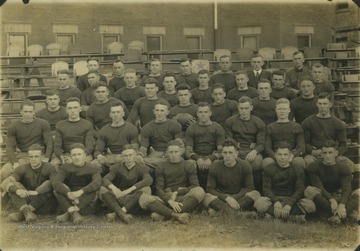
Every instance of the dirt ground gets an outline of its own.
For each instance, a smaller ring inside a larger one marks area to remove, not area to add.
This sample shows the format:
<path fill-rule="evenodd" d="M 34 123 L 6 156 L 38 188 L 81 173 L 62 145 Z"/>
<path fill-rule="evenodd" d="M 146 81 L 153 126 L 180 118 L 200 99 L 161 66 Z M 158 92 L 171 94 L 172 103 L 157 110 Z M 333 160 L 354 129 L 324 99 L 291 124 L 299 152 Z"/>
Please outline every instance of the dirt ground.
<path fill-rule="evenodd" d="M 80 225 L 74 225 L 70 223 L 58 224 L 54 222 L 55 216 L 41 216 L 34 224 L 16 223 L 10 222 L 7 217 L 1 216 L 1 250 L 25 249 L 39 250 L 80 248 L 86 250 L 93 248 L 99 249 L 110 248 L 125 250 L 170 250 L 192 251 L 213 249 L 220 250 L 228 250 L 259 249 L 263 250 L 292 249 L 298 249 L 355 250 L 360 243 L 359 234 L 359 225 L 352 223 L 344 224 L 335 228 L 324 222 L 313 219 L 302 225 L 291 223 L 286 223 L 279 220 L 260 220 L 243 218 L 238 215 L 210 217 L 198 213 L 191 216 L 190 222 L 185 225 L 172 220 L 159 222 L 153 222 L 148 215 L 135 216 L 135 222 L 130 225 L 126 225 L 119 221 L 108 223 L 104 215 L 92 216 L 87 216 L 85 221 Z"/>

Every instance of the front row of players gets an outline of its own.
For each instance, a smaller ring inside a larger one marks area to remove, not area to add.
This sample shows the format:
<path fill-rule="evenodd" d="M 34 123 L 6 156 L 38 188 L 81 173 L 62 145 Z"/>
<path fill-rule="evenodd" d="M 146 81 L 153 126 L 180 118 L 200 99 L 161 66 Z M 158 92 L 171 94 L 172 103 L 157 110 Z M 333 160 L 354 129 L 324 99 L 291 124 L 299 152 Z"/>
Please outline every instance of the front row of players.
<path fill-rule="evenodd" d="M 152 220 L 160 220 L 164 218 L 172 218 L 182 223 L 188 223 L 191 211 L 203 206 L 211 216 L 220 211 L 228 212 L 235 211 L 249 211 L 248 216 L 271 218 L 275 217 L 302 223 L 306 222 L 305 215 L 311 213 L 325 214 L 332 223 L 339 223 L 347 217 L 353 218 L 358 216 L 360 189 L 352 191 L 351 183 L 352 177 L 351 168 L 337 163 L 336 158 L 338 154 L 335 141 L 326 141 L 321 149 L 323 158 L 312 163 L 305 169 L 291 163 L 293 156 L 287 142 L 279 143 L 275 151 L 275 161 L 266 166 L 263 171 L 263 195 L 254 188 L 252 167 L 248 162 L 238 158 L 238 145 L 233 139 L 227 139 L 222 146 L 221 159 L 212 163 L 209 169 L 206 192 L 199 185 L 196 167 L 194 161 L 183 160 L 184 146 L 177 140 L 173 140 L 168 143 L 165 160 L 157 165 L 153 178 L 150 174 L 149 169 L 138 156 L 137 148 L 131 145 L 125 145 L 121 154 L 122 161 L 111 166 L 109 172 L 102 178 L 99 167 L 86 161 L 85 147 L 79 143 L 72 144 L 70 148 L 70 157 L 73 162 L 62 165 L 57 172 L 52 164 L 44 162 L 43 147 L 34 143 L 29 149 L 29 163 L 22 165 L 15 169 L 13 174 L 1 184 L 3 191 L 8 192 L 13 203 L 19 211 L 9 215 L 10 220 L 31 222 L 36 220 L 36 214 L 49 214 L 55 210 L 58 202 L 64 213 L 56 217 L 56 222 L 66 222 L 72 220 L 76 225 L 83 221 L 83 215 L 96 213 L 102 202 L 113 212 L 105 215 L 110 222 L 118 218 L 129 224 L 133 219 L 132 215 L 144 211 L 150 211 Z M 156 177 L 156 195 L 152 195 L 150 187 L 153 181 Z M 309 179 L 310 184 L 305 189 L 305 174 Z"/>

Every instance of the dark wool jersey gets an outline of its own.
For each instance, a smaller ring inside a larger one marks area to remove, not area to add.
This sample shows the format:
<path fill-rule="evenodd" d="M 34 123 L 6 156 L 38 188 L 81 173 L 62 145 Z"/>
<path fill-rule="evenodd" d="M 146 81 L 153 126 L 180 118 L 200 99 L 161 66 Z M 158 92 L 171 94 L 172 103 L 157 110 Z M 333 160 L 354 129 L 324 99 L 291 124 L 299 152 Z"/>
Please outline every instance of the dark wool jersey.
<path fill-rule="evenodd" d="M 276 121 L 277 120 L 277 116 L 275 110 L 276 104 L 276 100 L 272 98 L 269 100 L 261 100 L 257 97 L 252 100 L 253 104 L 253 109 L 251 113 L 256 116 L 263 120 L 263 121 L 266 125 Z"/>
<path fill-rule="evenodd" d="M 73 163 L 69 164 L 65 164 L 61 166 L 59 170 L 52 180 L 52 184 L 55 191 L 62 194 L 67 195 L 68 190 L 67 187 L 72 191 L 77 191 L 81 189 L 85 193 L 89 193 L 97 191 L 101 187 L 102 181 L 100 173 L 100 169 L 94 165 L 86 162 L 83 166 L 79 167 L 74 165 Z"/>
<path fill-rule="evenodd" d="M 102 182 L 103 186 L 107 187 L 112 184 L 121 190 L 125 190 L 133 186 L 137 189 L 147 186 L 151 185 L 153 180 L 149 173 L 149 168 L 145 165 L 140 163 L 136 163 L 131 169 L 128 169 L 123 161 L 122 163 L 117 163 L 111 166 L 108 174 L 104 176 Z"/>
<path fill-rule="evenodd" d="M 338 151 L 340 156 L 346 151 L 347 147 L 347 139 L 346 130 L 345 126 L 342 121 L 333 116 L 326 118 L 321 118 L 316 115 L 312 115 L 303 121 L 302 126 L 304 130 L 305 141 L 306 145 L 306 151 L 309 155 L 313 149 L 312 146 L 319 150 L 323 146 L 323 142 L 327 140 L 331 140 L 338 143 Z"/>
<path fill-rule="evenodd" d="M 225 139 L 225 132 L 223 128 L 216 122 L 212 122 L 212 124 L 208 125 L 201 125 L 198 123 L 194 123 L 190 125 L 186 131 L 185 136 L 185 146 L 191 146 L 196 154 L 202 156 L 206 156 L 210 155 L 215 151 L 217 151 L 217 146 L 222 145 Z"/>
<path fill-rule="evenodd" d="M 139 115 L 140 119 L 141 127 L 142 127 L 150 121 L 156 118 L 153 111 L 155 104 L 158 100 L 162 100 L 168 103 L 165 99 L 159 98 L 155 100 L 150 100 L 146 97 L 142 98 L 138 99 L 134 104 L 128 117 L 127 121 L 133 124 L 135 124 L 137 118 Z"/>
<path fill-rule="evenodd" d="M 26 164 L 20 166 L 15 169 L 12 175 L 16 181 L 22 184 L 27 190 L 31 190 L 38 191 L 39 194 L 52 191 L 51 185 L 42 187 L 38 189 L 37 188 L 45 182 L 50 180 L 56 173 L 55 167 L 52 164 L 43 162 L 39 168 L 35 169 L 31 167 L 30 163 Z M 19 189 L 16 185 L 12 185 L 9 189 L 10 192 L 15 192 Z"/>
<path fill-rule="evenodd" d="M 60 99 L 60 105 L 65 107 L 66 105 L 66 100 L 71 97 L 76 97 L 80 99 L 81 95 L 81 91 L 76 87 L 72 86 L 67 87 L 69 88 L 63 89 L 57 88 L 56 91 L 58 92 Z"/>
<path fill-rule="evenodd" d="M 210 104 L 214 101 L 213 100 L 211 96 L 212 92 L 211 88 L 209 88 L 205 90 L 200 90 L 199 88 L 195 88 L 191 90 L 192 98 L 195 104 L 197 104 L 201 102 L 208 102 L 206 103 Z"/>
<path fill-rule="evenodd" d="M 215 84 L 220 83 L 224 85 L 227 93 L 233 88 L 236 87 L 236 76 L 231 72 L 224 73 L 220 72 L 210 77 L 209 84 L 210 87 Z"/>
<path fill-rule="evenodd" d="M 53 139 L 51 135 L 50 125 L 47 121 L 39 118 L 35 118 L 31 123 L 24 123 L 20 121 L 16 121 L 9 125 L 7 129 L 7 134 L 6 153 L 12 163 L 17 161 L 15 154 L 16 148 L 19 148 L 21 152 L 27 152 L 29 147 L 33 144 L 38 144 L 42 146 L 46 146 L 45 158 L 50 158 L 53 151 Z"/>
<path fill-rule="evenodd" d="M 314 81 L 315 87 L 314 93 L 316 96 L 319 95 L 321 93 L 325 92 L 329 93 L 333 93 L 335 90 L 335 89 L 332 83 L 323 80 L 323 81 L 319 83 L 315 83 Z"/>
<path fill-rule="evenodd" d="M 159 76 L 151 76 L 145 75 L 141 80 L 141 86 L 145 86 L 145 84 L 146 80 L 150 78 L 155 78 L 153 79 L 157 80 L 158 91 L 162 91 L 164 87 L 163 86 L 164 74 L 160 74 Z"/>
<path fill-rule="evenodd" d="M 80 143 L 84 145 L 85 149 L 86 155 L 92 154 L 94 147 L 94 130 L 92 124 L 87 120 L 80 118 L 80 120 L 75 122 L 67 120 L 64 120 L 57 122 L 56 127 L 54 145 L 54 154 L 59 158 L 64 153 L 70 153 L 70 146 L 74 143 Z"/>
<path fill-rule="evenodd" d="M 279 142 L 286 142 L 289 144 L 289 148 L 291 149 L 294 156 L 298 157 L 305 153 L 305 142 L 303 129 L 301 125 L 292 121 L 287 122 L 275 122 L 267 125 L 266 130 L 266 136 L 265 153 L 270 157 L 275 159 L 275 155 L 274 150 Z"/>
<path fill-rule="evenodd" d="M 169 118 L 173 118 L 174 117 L 178 114 L 183 113 L 187 113 L 191 115 L 195 118 L 197 117 L 197 109 L 198 109 L 197 105 L 193 104 L 189 104 L 191 105 L 184 106 L 176 105 L 170 108 Z"/>
<path fill-rule="evenodd" d="M 44 119 L 44 120 L 48 121 L 50 125 L 51 131 L 53 131 L 55 130 L 55 126 L 58 121 L 63 120 L 68 118 L 68 115 L 65 108 L 61 106 L 59 107 L 61 108 L 56 111 L 50 111 L 46 108 L 44 108 L 38 111 L 35 116 L 38 118 Z"/>
<path fill-rule="evenodd" d="M 132 124 L 125 122 L 124 124 L 118 127 L 111 126 L 110 124 L 106 125 L 99 131 L 95 149 L 94 154 L 95 159 L 99 154 L 103 154 L 108 149 L 114 154 L 120 154 L 122 151 L 122 147 L 127 144 L 131 144 L 138 143 L 138 131 L 137 127 Z"/>
<path fill-rule="evenodd" d="M 263 175 L 263 192 L 266 197 L 270 198 L 272 203 L 279 201 L 278 196 L 286 196 L 291 198 L 288 202 L 289 206 L 293 207 L 303 196 L 304 191 L 305 187 L 305 176 L 304 171 L 302 167 L 297 167 L 290 164 L 290 166 L 286 168 L 281 167 L 275 162 L 268 165 L 264 168 Z"/>
<path fill-rule="evenodd" d="M 290 102 L 290 106 L 291 112 L 289 116 L 290 121 L 294 118 L 297 123 L 301 124 L 304 120 L 306 118 L 310 116 L 318 113 L 317 102 L 317 97 L 314 97 L 309 99 L 305 99 L 301 97 L 296 98 Z"/>
<path fill-rule="evenodd" d="M 245 96 L 246 96 L 252 99 L 256 97 L 258 97 L 258 93 L 256 89 L 252 87 L 248 87 L 248 89 L 244 90 L 240 90 L 236 87 L 232 89 L 227 93 L 227 99 L 236 101 L 237 103 L 239 99 L 239 98 Z"/>
<path fill-rule="evenodd" d="M 108 101 L 104 103 L 99 103 L 95 102 L 92 104 L 90 106 L 86 112 L 86 119 L 90 121 L 95 128 L 96 126 L 99 130 L 100 129 L 107 124 L 111 123 L 110 113 L 111 107 L 111 106 L 119 104 L 120 105 L 124 108 L 124 112 L 125 112 L 124 118 L 126 119 L 129 114 L 129 113 L 125 105 L 122 101 L 117 99 L 113 97 L 110 97 Z"/>
<path fill-rule="evenodd" d="M 122 88 L 126 87 L 126 84 L 124 80 L 124 77 L 113 77 L 109 82 L 108 88 L 109 88 L 110 95 L 113 96 L 116 92 Z"/>
<path fill-rule="evenodd" d="M 144 126 L 141 131 L 141 137 L 140 143 L 141 147 L 149 148 L 147 147 L 153 147 L 155 151 L 166 151 L 168 142 L 177 138 L 181 138 L 182 134 L 182 128 L 180 124 L 176 121 L 167 119 L 166 121 L 159 123 L 154 121 L 156 120 L 151 121 Z"/>
<path fill-rule="evenodd" d="M 310 181 L 311 185 L 321 189 L 323 196 L 328 200 L 332 198 L 332 193 L 337 193 L 341 192 L 341 199 L 340 203 L 346 205 L 350 197 L 352 191 L 351 184 L 352 176 L 352 172 L 351 167 L 337 164 L 332 165 L 328 165 L 324 164 L 321 160 L 317 160 L 314 162 L 309 164 L 309 165 L 306 169 L 306 173 L 308 174 Z"/>
<path fill-rule="evenodd" d="M 114 98 L 116 98 L 122 101 L 126 106 L 129 111 L 130 111 L 136 100 L 137 100 L 142 97 L 145 97 L 145 94 L 144 87 L 140 86 L 136 86 L 136 87 L 131 89 L 124 87 L 120 89 L 114 94 Z"/>
<path fill-rule="evenodd" d="M 226 133 L 229 138 L 233 138 L 238 143 L 240 148 L 244 148 L 249 149 L 251 143 L 256 143 L 255 149 L 259 154 L 264 150 L 265 144 L 265 128 L 266 126 L 263 121 L 259 118 L 255 116 L 251 115 L 250 120 L 244 120 L 242 119 L 237 115 L 233 116 L 226 120 L 225 125 L 225 129 Z"/>
<path fill-rule="evenodd" d="M 89 106 L 96 101 L 96 99 L 94 95 L 95 88 L 93 87 L 89 87 L 81 93 L 80 102 L 81 105 Z"/>
<path fill-rule="evenodd" d="M 178 95 L 177 97 L 177 92 L 176 92 L 172 94 L 167 94 L 164 90 L 162 91 L 161 91 L 157 94 L 159 98 L 162 98 L 168 101 L 171 107 L 172 107 L 178 104 L 179 102 Z"/>
<path fill-rule="evenodd" d="M 224 122 L 225 124 L 226 119 L 230 117 L 238 114 L 238 104 L 237 102 L 233 100 L 229 100 L 225 99 L 225 102 L 219 105 L 217 104 L 212 103 L 211 106 L 212 115 L 211 116 L 211 121 L 214 121 L 218 123 L 222 126 L 224 127 Z"/>
<path fill-rule="evenodd" d="M 182 84 L 186 84 L 190 86 L 190 89 L 193 89 L 199 86 L 198 78 L 197 74 L 193 73 L 189 74 L 191 75 L 185 75 L 179 74 L 175 76 L 175 79 L 177 83 L 177 85 Z"/>
<path fill-rule="evenodd" d="M 188 189 L 183 189 L 181 193 L 178 193 L 178 196 L 186 194 L 192 188 L 199 186 L 196 168 L 192 162 L 184 160 L 182 160 L 178 163 L 174 163 L 168 162 L 159 164 L 156 170 L 156 182 L 157 194 L 162 200 L 167 202 L 170 198 L 171 194 L 165 192 L 165 190 L 170 190 L 172 193 L 178 190 L 179 187 Z"/>
<path fill-rule="evenodd" d="M 230 195 L 237 200 L 244 196 L 248 192 L 254 190 L 252 168 L 249 162 L 237 158 L 235 166 L 231 167 L 226 166 L 223 161 L 219 161 L 213 162 L 209 169 L 208 181 L 207 182 L 206 192 L 207 192 L 216 196 L 220 199 L 224 201 Z"/>
<path fill-rule="evenodd" d="M 90 87 L 90 85 L 88 81 L 88 74 L 89 73 L 85 74 L 79 77 L 77 81 L 77 88 L 82 92 L 84 91 Z M 100 81 L 102 81 L 106 83 L 108 83 L 107 79 L 104 75 L 100 74 Z"/>
<path fill-rule="evenodd" d="M 312 74 L 311 70 L 304 68 L 303 68 L 300 70 L 293 68 L 292 68 L 288 70 L 285 75 L 285 85 L 297 90 L 299 90 L 299 84 L 300 84 L 299 80 L 304 76 L 311 76 Z"/>
<path fill-rule="evenodd" d="M 271 94 L 270 94 L 273 99 L 277 100 L 281 98 L 285 98 L 289 100 L 290 101 L 297 97 L 297 95 L 294 90 L 290 89 L 290 88 L 285 86 L 284 88 L 278 89 L 272 88 Z"/>

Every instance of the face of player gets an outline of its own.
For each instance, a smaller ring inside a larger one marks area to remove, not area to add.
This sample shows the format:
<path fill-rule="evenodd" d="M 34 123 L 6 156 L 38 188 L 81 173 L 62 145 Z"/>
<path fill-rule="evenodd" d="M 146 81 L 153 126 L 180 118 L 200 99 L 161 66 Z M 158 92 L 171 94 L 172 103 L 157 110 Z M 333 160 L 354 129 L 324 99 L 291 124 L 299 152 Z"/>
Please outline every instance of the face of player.
<path fill-rule="evenodd" d="M 284 76 L 282 75 L 273 75 L 272 80 L 273 88 L 278 89 L 282 89 L 284 86 Z"/>
<path fill-rule="evenodd" d="M 28 156 L 30 163 L 31 167 L 34 169 L 36 169 L 40 167 L 42 163 L 43 159 L 43 155 L 41 151 L 42 150 L 29 150 L 28 153 L 29 156 Z"/>
<path fill-rule="evenodd" d="M 249 78 L 245 75 L 243 74 L 240 74 L 236 75 L 236 81 L 238 88 L 243 89 L 247 87 L 248 85 Z"/>
<path fill-rule="evenodd" d="M 124 114 L 124 110 L 122 106 L 118 105 L 120 106 L 115 106 L 110 108 L 110 116 L 113 122 L 117 122 L 116 123 L 124 121 L 123 120 Z"/>
<path fill-rule="evenodd" d="M 321 68 L 313 67 L 312 70 L 312 77 L 313 77 L 315 82 L 320 82 L 322 81 L 323 73 L 323 68 Z"/>
<path fill-rule="evenodd" d="M 156 104 L 153 111 L 154 111 L 155 117 L 155 121 L 160 122 L 166 121 L 167 117 L 168 113 L 169 115 L 169 110 L 167 105 L 157 104 Z"/>
<path fill-rule="evenodd" d="M 69 84 L 69 75 L 67 74 L 58 74 L 57 79 L 60 88 L 64 88 L 68 86 Z"/>
<path fill-rule="evenodd" d="M 221 88 L 217 88 L 212 91 L 212 97 L 215 103 L 220 104 L 224 102 L 226 94 L 224 90 Z"/>
<path fill-rule="evenodd" d="M 305 61 L 304 57 L 302 53 L 300 53 L 298 54 L 293 56 L 293 61 L 295 68 L 301 69 L 302 68 Z"/>
<path fill-rule="evenodd" d="M 180 146 L 172 145 L 167 148 L 167 154 L 171 163 L 177 163 L 181 161 L 181 158 L 182 150 Z"/>
<path fill-rule="evenodd" d="M 91 86 L 92 86 L 98 83 L 100 79 L 100 76 L 94 73 L 90 73 L 89 75 L 88 73 L 88 81 L 90 85 Z"/>
<path fill-rule="evenodd" d="M 147 97 L 148 98 L 152 98 L 156 97 L 157 91 L 158 93 L 158 88 L 156 83 L 150 83 L 152 84 L 148 83 L 150 84 L 145 84 L 145 93 Z"/>
<path fill-rule="evenodd" d="M 84 150 L 80 148 L 75 148 L 70 151 L 72 161 L 75 166 L 79 166 L 79 167 L 84 165 L 85 163 L 86 155 Z"/>
<path fill-rule="evenodd" d="M 226 58 L 221 58 L 219 64 L 220 70 L 224 72 L 226 72 L 230 70 L 232 64 L 230 58 L 228 57 L 224 57 Z"/>
<path fill-rule="evenodd" d="M 198 107 L 197 115 L 198 119 L 199 122 L 202 123 L 208 123 L 210 121 L 211 113 L 212 115 L 210 108 L 211 107 L 205 106 L 203 107 Z"/>
<path fill-rule="evenodd" d="M 222 155 L 224 160 L 224 164 L 229 167 L 231 167 L 236 163 L 236 159 L 238 155 L 238 151 L 236 150 L 234 146 L 224 146 L 222 151 Z"/>
<path fill-rule="evenodd" d="M 323 163 L 327 165 L 332 165 L 336 163 L 336 158 L 338 155 L 338 151 L 333 147 L 323 147 L 322 150 Z"/>
<path fill-rule="evenodd" d="M 94 92 L 94 95 L 96 99 L 99 103 L 105 103 L 108 99 L 109 92 L 107 87 L 103 86 L 99 86 Z"/>
<path fill-rule="evenodd" d="M 76 101 L 71 101 L 73 102 L 68 102 L 66 106 L 66 111 L 69 117 L 69 120 L 76 120 L 80 118 L 79 116 L 81 109 L 80 103 Z"/>
<path fill-rule="evenodd" d="M 136 73 L 125 73 L 124 77 L 124 81 L 125 81 L 127 87 L 130 88 L 134 87 L 136 84 Z"/>
<path fill-rule="evenodd" d="M 288 104 L 282 103 L 276 105 L 276 109 L 275 109 L 278 119 L 288 119 L 289 114 L 290 112 L 290 108 Z"/>
<path fill-rule="evenodd" d="M 249 120 L 251 116 L 251 112 L 253 108 L 253 107 L 249 102 L 245 102 L 243 103 L 239 103 L 238 106 L 239 115 L 241 119 L 245 120 Z"/>
<path fill-rule="evenodd" d="M 191 94 L 189 90 L 179 90 L 178 92 L 178 96 L 180 105 L 189 105 L 190 103 Z"/>
<path fill-rule="evenodd" d="M 99 64 L 98 62 L 94 60 L 91 60 L 89 61 L 87 66 L 89 70 L 98 70 L 99 68 Z"/>
<path fill-rule="evenodd" d="M 325 116 L 330 114 L 330 109 L 332 105 L 328 98 L 321 98 L 323 99 L 319 99 L 317 100 L 317 104 L 318 110 L 320 115 Z"/>
<path fill-rule="evenodd" d="M 59 108 L 60 99 L 58 95 L 54 94 L 56 95 L 48 95 L 46 98 L 46 102 L 48 109 L 53 110 L 57 109 L 58 108 Z"/>
<path fill-rule="evenodd" d="M 271 88 L 270 84 L 268 83 L 261 83 L 261 82 L 258 84 L 258 88 L 259 98 L 264 99 L 268 99 L 270 98 Z"/>
<path fill-rule="evenodd" d="M 114 63 L 113 66 L 113 71 L 116 76 L 123 76 L 125 68 L 123 64 L 120 62 L 116 62 L 118 63 Z"/>
<path fill-rule="evenodd" d="M 176 84 L 175 78 L 171 76 L 172 77 L 165 77 L 163 81 L 163 85 L 165 90 L 169 92 L 171 92 L 175 91 L 175 87 L 177 83 Z"/>
<path fill-rule="evenodd" d="M 198 78 L 199 84 L 199 86 L 204 87 L 208 87 L 209 75 L 207 74 L 199 74 Z"/>
<path fill-rule="evenodd" d="M 253 66 L 253 70 L 259 71 L 262 67 L 264 63 L 263 59 L 261 58 L 263 57 L 254 57 L 253 59 L 252 57 L 251 64 L 252 68 Z"/>
<path fill-rule="evenodd" d="M 314 91 L 315 87 L 313 82 L 309 80 L 305 80 L 300 83 L 300 90 L 303 97 L 312 97 L 314 95 Z"/>
<path fill-rule="evenodd" d="M 280 167 L 284 167 L 284 168 L 289 166 L 290 160 L 292 156 L 292 155 L 289 149 L 288 148 L 284 148 L 282 149 L 278 149 L 275 153 L 275 158 L 277 162 Z"/>
<path fill-rule="evenodd" d="M 21 117 L 22 115 L 22 122 L 27 123 L 31 123 L 33 121 L 35 113 L 34 108 L 33 106 L 29 106 L 25 105 L 20 111 Z"/>
<path fill-rule="evenodd" d="M 136 154 L 135 150 L 131 149 L 127 149 L 122 152 L 122 155 L 125 165 L 129 166 L 133 166 L 135 163 L 135 158 Z"/>
<path fill-rule="evenodd" d="M 162 69 L 162 65 L 160 61 L 152 61 L 150 65 L 150 72 L 155 75 L 160 74 Z"/>
<path fill-rule="evenodd" d="M 191 66 L 192 68 L 192 66 L 190 62 L 188 61 L 184 61 L 186 62 L 181 62 L 180 67 L 181 74 L 186 75 L 190 75 L 192 72 Z"/>

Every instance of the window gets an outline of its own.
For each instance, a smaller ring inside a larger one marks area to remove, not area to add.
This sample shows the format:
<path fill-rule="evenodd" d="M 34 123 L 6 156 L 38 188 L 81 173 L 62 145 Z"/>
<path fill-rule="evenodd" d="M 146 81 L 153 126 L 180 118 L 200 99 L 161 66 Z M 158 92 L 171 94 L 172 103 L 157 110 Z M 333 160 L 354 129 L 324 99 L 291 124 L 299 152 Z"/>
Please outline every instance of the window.
<path fill-rule="evenodd" d="M 248 48 L 257 49 L 258 47 L 259 35 L 261 35 L 261 27 L 255 26 L 250 26 L 248 27 L 242 27 L 238 28 L 238 33 L 240 40 L 240 47 L 242 48 L 246 47 Z"/>
<path fill-rule="evenodd" d="M 340 2 L 336 3 L 336 13 L 341 13 L 350 11 L 349 10 L 349 6 L 348 2 L 344 1 L 338 1 Z"/>
<path fill-rule="evenodd" d="M 62 51 L 64 52 L 68 51 L 68 46 L 76 43 L 75 38 L 75 34 L 56 34 L 56 43 L 62 45 Z"/>
<path fill-rule="evenodd" d="M 102 53 L 107 53 L 107 47 L 110 43 L 115 42 L 120 42 L 121 35 L 123 34 L 123 26 L 109 24 L 99 25 L 99 32 L 101 35 L 101 43 Z"/>
<path fill-rule="evenodd" d="M 62 45 L 62 49 L 63 53 L 68 51 L 68 46 L 76 43 L 76 34 L 78 34 L 78 25 L 74 24 L 62 24 L 57 23 L 53 24 L 53 32 L 55 35 L 55 42 Z"/>
<path fill-rule="evenodd" d="M 146 46 L 146 51 L 161 51 L 162 49 L 162 36 L 158 35 L 159 36 L 153 35 L 149 36 L 146 36 L 146 42 L 145 40 Z M 153 55 L 153 58 L 159 58 L 160 60 L 161 56 L 159 55 Z"/>
<path fill-rule="evenodd" d="M 300 50 L 301 49 L 305 47 L 311 47 L 311 34 L 306 34 L 302 35 L 297 35 L 297 46 Z"/>
<path fill-rule="evenodd" d="M 191 50 L 197 50 L 202 49 L 201 38 L 201 36 L 190 36 L 186 37 L 186 49 Z M 188 54 L 187 56 L 192 59 L 197 59 L 199 58 L 199 54 Z"/>
<path fill-rule="evenodd" d="M 112 35 L 102 35 L 102 53 L 107 53 L 107 47 L 110 43 L 115 42 L 120 42 L 120 35 L 115 35 L 116 34 Z"/>
<path fill-rule="evenodd" d="M 14 34 L 9 33 L 8 36 L 8 47 L 12 45 L 17 45 L 23 48 L 23 52 L 25 52 L 28 45 L 27 33 L 22 33 L 24 34 L 18 33 L 12 33 Z"/>

